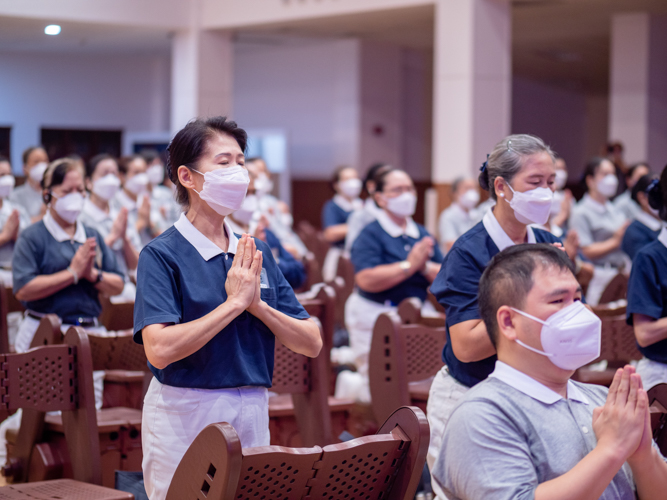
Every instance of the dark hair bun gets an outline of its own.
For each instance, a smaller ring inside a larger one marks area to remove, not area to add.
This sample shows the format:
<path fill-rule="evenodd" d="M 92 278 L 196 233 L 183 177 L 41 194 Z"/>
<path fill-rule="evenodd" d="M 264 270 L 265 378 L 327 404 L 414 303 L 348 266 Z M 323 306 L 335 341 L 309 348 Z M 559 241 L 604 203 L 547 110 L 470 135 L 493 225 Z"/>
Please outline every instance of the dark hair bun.
<path fill-rule="evenodd" d="M 478 177 L 478 181 L 481 188 L 487 191 L 491 190 L 490 189 L 489 184 L 489 177 L 487 165 L 487 162 L 485 162 L 480 169 L 480 173 Z"/>
<path fill-rule="evenodd" d="M 656 210 L 661 210 L 663 207 L 663 199 L 664 199 L 660 184 L 656 179 L 647 188 L 646 192 L 648 196 L 648 200 L 650 207 Z"/>

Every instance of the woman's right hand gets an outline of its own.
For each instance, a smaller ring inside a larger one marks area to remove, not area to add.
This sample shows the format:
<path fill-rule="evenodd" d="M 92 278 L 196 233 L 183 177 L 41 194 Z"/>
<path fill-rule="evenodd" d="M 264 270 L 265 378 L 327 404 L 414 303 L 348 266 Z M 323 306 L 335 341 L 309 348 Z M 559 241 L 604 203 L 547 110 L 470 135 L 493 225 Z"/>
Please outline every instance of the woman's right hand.
<path fill-rule="evenodd" d="M 261 273 L 261 253 L 256 252 L 256 247 L 254 239 L 245 233 L 238 243 L 237 250 L 225 283 L 225 290 L 228 296 L 227 300 L 236 303 L 241 311 L 247 309 L 253 301 L 256 291 L 257 276 Z"/>
<path fill-rule="evenodd" d="M 412 264 L 412 268 L 418 271 L 422 270 L 429 259 L 434 247 L 435 243 L 432 237 L 428 236 L 425 236 L 413 246 L 408 255 L 406 260 Z"/>
<path fill-rule="evenodd" d="M 128 218 L 128 212 L 127 208 L 123 207 L 119 212 L 116 218 L 113 223 L 112 227 L 106 242 L 109 247 L 119 239 L 122 239 L 126 233 Z"/>
<path fill-rule="evenodd" d="M 80 246 L 76 252 L 70 263 L 70 267 L 76 274 L 78 278 L 83 278 L 93 263 L 93 260 L 95 256 L 96 242 L 95 238 L 88 238 L 85 243 Z"/>

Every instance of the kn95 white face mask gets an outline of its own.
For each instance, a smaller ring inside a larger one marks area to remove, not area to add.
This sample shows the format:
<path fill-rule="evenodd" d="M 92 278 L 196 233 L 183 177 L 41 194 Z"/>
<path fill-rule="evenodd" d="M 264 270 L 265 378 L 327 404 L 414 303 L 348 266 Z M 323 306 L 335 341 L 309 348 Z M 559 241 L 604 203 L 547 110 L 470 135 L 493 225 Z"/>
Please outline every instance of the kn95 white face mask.
<path fill-rule="evenodd" d="M 550 188 L 540 187 L 524 192 L 515 191 L 508 182 L 507 185 L 513 193 L 513 198 L 508 202 L 510 206 L 514 211 L 516 219 L 523 224 L 529 224 L 533 223 L 543 225 L 548 221 L 552 203 L 553 193 Z"/>
<path fill-rule="evenodd" d="M 249 176 L 247 170 L 239 165 L 218 169 L 204 173 L 192 169 L 196 172 L 204 176 L 204 184 L 201 191 L 196 191 L 202 200 L 206 202 L 211 208 L 219 214 L 225 216 L 240 209 L 244 201 L 249 183 Z"/>

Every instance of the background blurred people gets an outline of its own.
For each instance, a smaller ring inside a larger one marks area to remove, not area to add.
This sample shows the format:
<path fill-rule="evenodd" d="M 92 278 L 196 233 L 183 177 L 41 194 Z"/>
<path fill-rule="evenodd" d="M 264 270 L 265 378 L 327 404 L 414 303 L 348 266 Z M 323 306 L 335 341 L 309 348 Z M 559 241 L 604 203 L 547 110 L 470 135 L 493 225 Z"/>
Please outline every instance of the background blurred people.
<path fill-rule="evenodd" d="M 152 225 L 151 216 L 151 200 L 149 190 L 150 181 L 147 172 L 147 165 L 142 156 L 136 154 L 120 158 L 118 163 L 122 189 L 117 192 L 111 202 L 111 208 L 118 213 L 124 207 L 128 213 L 128 223 L 134 226 L 140 239 L 141 248 L 154 238 L 157 232 Z"/>
<path fill-rule="evenodd" d="M 650 167 L 645 163 L 638 163 L 633 165 L 628 169 L 626 179 L 627 189 L 616 197 L 613 202 L 616 208 L 628 219 L 634 219 L 636 214 L 640 211 L 640 208 L 632 198 L 632 190 L 637 181 L 642 177 L 650 173 Z"/>
<path fill-rule="evenodd" d="M 556 236 L 561 237 L 567 232 L 568 226 L 568 222 L 572 208 L 574 204 L 574 198 L 570 190 L 565 188 L 569 177 L 566 164 L 563 158 L 557 157 L 555 161 L 556 175 L 554 183 L 555 189 L 548 223 L 545 227 Z"/>
<path fill-rule="evenodd" d="M 637 252 L 642 248 L 653 241 L 657 238 L 664 224 L 660 218 L 658 210 L 652 208 L 649 203 L 647 190 L 655 178 L 651 175 L 646 175 L 637 180 L 632 189 L 632 201 L 640 209 L 634 215 L 632 223 L 628 227 L 623 237 L 621 248 L 633 261 Z"/>
<path fill-rule="evenodd" d="M 7 286 L 12 286 L 12 281 L 11 266 L 14 247 L 16 241 L 21 231 L 25 230 L 31 223 L 29 215 L 22 206 L 12 203 L 9 199 L 14 188 L 15 182 L 10 163 L 7 158 L 0 156 L 0 268 L 0 280 Z"/>
<path fill-rule="evenodd" d="M 473 179 L 463 178 L 458 178 L 452 183 L 451 190 L 452 202 L 450 206 L 441 213 L 438 223 L 440 247 L 444 255 L 448 252 L 457 239 L 474 226 L 478 221 L 473 215 L 473 211 L 479 202 L 480 198 L 476 183 Z"/>
<path fill-rule="evenodd" d="M 165 167 L 161 157 L 156 150 L 142 151 L 141 155 L 146 162 L 147 166 L 146 172 L 149 180 L 148 187 L 151 199 L 151 223 L 157 235 L 173 225 L 180 216 L 182 212 L 181 208 L 176 201 L 174 189 L 165 185 L 166 180 L 165 171 Z"/>
<path fill-rule="evenodd" d="M 49 161 L 46 151 L 40 146 L 33 146 L 28 148 L 24 151 L 22 156 L 23 162 L 23 170 L 26 177 L 26 182 L 12 191 L 10 201 L 14 204 L 23 207 L 30 217 L 32 222 L 40 220 L 46 210 L 42 197 L 41 183 Z"/>

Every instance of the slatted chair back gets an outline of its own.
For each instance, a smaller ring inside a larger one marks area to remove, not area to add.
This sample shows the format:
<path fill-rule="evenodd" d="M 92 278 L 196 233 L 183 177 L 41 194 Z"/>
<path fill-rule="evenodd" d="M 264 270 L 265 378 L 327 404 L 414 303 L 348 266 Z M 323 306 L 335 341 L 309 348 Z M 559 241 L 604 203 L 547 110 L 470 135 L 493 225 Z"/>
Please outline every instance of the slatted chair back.
<path fill-rule="evenodd" d="M 602 322 L 601 354 L 598 360 L 607 360 L 610 366 L 616 367 L 621 366 L 630 361 L 642 359 L 642 355 L 638 350 L 634 333 L 633 326 L 627 325 L 626 318 L 626 305 L 622 305 L 615 307 L 602 306 L 592 308 L 600 318 Z"/>
<path fill-rule="evenodd" d="M 660 383 L 648 390 L 649 405 L 654 406 L 659 413 L 652 414 L 653 437 L 663 456 L 667 456 L 667 383 Z"/>
<path fill-rule="evenodd" d="M 63 343 L 64 336 L 61 329 L 61 320 L 56 314 L 47 314 L 41 319 L 30 346 L 32 348 L 50 345 L 58 345 Z"/>
<path fill-rule="evenodd" d="M 402 323 L 405 324 L 420 324 L 428 326 L 439 327 L 444 326 L 445 322 L 445 317 L 444 313 L 434 312 L 433 315 L 423 315 L 422 312 L 423 303 L 417 297 L 411 297 L 403 300 L 398 306 L 397 311 Z"/>
<path fill-rule="evenodd" d="M 70 457 L 78 456 L 78 460 L 72 462 L 74 479 L 88 483 L 101 484 L 100 452 L 94 396 L 91 354 L 87 336 L 81 328 L 71 327 L 65 336 L 63 344 L 37 347 L 20 354 L 5 354 L 0 357 L 0 384 L 3 392 L 1 406 L 6 410 L 23 409 L 20 429 L 16 440 L 14 457 L 4 471 L 16 484 L 28 480 L 28 466 L 34 446 L 43 434 L 45 413 L 51 411 L 62 411 L 62 418 Z"/>
<path fill-rule="evenodd" d="M 610 281 L 600 297 L 599 304 L 605 304 L 615 302 L 619 300 L 626 299 L 629 279 L 629 276 L 623 272 L 620 272 Z"/>
<path fill-rule="evenodd" d="M 315 359 L 293 352 L 276 340 L 275 347 L 274 375 L 271 390 L 279 394 L 291 394 L 294 408 L 294 412 L 302 442 L 307 446 L 329 444 L 333 441 L 331 417 L 328 401 L 328 352 L 323 349 Z"/>
<path fill-rule="evenodd" d="M 99 317 L 99 321 L 108 331 L 133 330 L 133 318 L 134 302 L 112 303 L 108 297 L 100 296 L 100 301 L 102 306 L 102 310 Z"/>
<path fill-rule="evenodd" d="M 21 312 L 25 310 L 22 304 L 17 300 L 13 294 L 13 288 L 2 285 L 3 290 L 0 290 L 0 353 L 10 353 L 9 332 L 7 315 L 12 312 Z"/>
<path fill-rule="evenodd" d="M 242 449 L 238 436 L 228 423 L 211 424 L 200 433 L 183 457 L 173 477 L 166 500 L 189 498 L 202 500 L 243 499 L 276 499 L 281 500 L 363 498 L 406 500 L 414 497 L 424 465 L 429 439 L 429 429 L 424 413 L 417 408 L 405 407 L 395 411 L 374 436 L 367 436 L 344 443 L 330 445 L 323 448 L 289 448 L 273 446 Z"/>
<path fill-rule="evenodd" d="M 143 346 L 134 342 L 132 331 L 124 330 L 119 331 L 110 331 L 103 335 L 91 332 L 87 332 L 90 344 L 94 370 L 120 370 L 148 372 L 147 358 Z"/>
<path fill-rule="evenodd" d="M 354 267 L 349 256 L 343 254 L 339 256 L 336 280 L 337 320 L 339 324 L 344 325 L 344 311 L 347 300 L 354 290 L 355 284 L 355 272 Z"/>
<path fill-rule="evenodd" d="M 443 366 L 441 355 L 446 339 L 444 327 L 432 327 L 419 324 L 402 324 L 399 316 L 394 311 L 380 314 L 374 326 L 369 357 L 369 381 L 373 411 L 377 420 L 382 421 L 397 408 L 411 404 L 410 388 L 408 384 L 432 378 Z"/>

